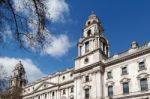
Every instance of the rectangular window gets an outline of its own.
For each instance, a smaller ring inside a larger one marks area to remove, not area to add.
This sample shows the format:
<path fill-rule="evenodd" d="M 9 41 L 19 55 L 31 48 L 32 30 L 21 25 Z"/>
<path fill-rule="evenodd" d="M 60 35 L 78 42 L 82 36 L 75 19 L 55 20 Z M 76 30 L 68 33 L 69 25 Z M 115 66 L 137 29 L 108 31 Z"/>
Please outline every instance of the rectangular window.
<path fill-rule="evenodd" d="M 89 76 L 87 76 L 89 75 L 85 76 L 85 81 L 88 82 L 89 80 Z"/>
<path fill-rule="evenodd" d="M 128 82 L 124 83 L 123 84 L 123 94 L 128 94 L 129 92 L 129 87 Z"/>
<path fill-rule="evenodd" d="M 141 79 L 140 81 L 141 91 L 147 91 L 148 89 L 148 85 L 146 77 L 145 79 Z"/>
<path fill-rule="evenodd" d="M 88 52 L 89 52 L 89 41 L 85 43 L 85 53 Z"/>
<path fill-rule="evenodd" d="M 123 67 L 122 70 L 122 75 L 126 75 L 127 73 L 127 67 Z"/>
<path fill-rule="evenodd" d="M 54 94 L 56 93 L 52 92 L 52 96 L 56 95 Z"/>
<path fill-rule="evenodd" d="M 109 97 L 113 96 L 113 86 L 108 86 L 108 95 Z"/>
<path fill-rule="evenodd" d="M 140 62 L 139 65 L 139 70 L 144 70 L 145 68 L 145 62 Z"/>
<path fill-rule="evenodd" d="M 108 74 L 107 75 L 108 79 L 112 78 L 112 72 L 110 71 L 106 73 Z"/>
<path fill-rule="evenodd" d="M 89 94 L 89 89 L 85 89 L 85 99 L 89 99 L 90 95 Z"/>
<path fill-rule="evenodd" d="M 71 93 L 75 92 L 74 91 L 74 88 L 72 86 L 71 88 Z"/>
<path fill-rule="evenodd" d="M 47 98 L 47 94 L 44 94 L 45 98 Z"/>
<path fill-rule="evenodd" d="M 65 88 L 63 91 L 63 94 L 66 94 Z"/>

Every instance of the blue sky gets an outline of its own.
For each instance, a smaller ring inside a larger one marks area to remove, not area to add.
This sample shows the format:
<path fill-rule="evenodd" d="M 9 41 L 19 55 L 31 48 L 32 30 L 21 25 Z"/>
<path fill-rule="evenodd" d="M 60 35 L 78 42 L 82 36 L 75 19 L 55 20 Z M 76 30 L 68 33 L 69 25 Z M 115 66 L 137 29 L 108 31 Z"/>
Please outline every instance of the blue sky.
<path fill-rule="evenodd" d="M 64 47 L 60 47 L 61 51 L 65 50 L 64 52 L 60 52 L 60 56 L 55 54 L 53 56 L 50 52 L 47 54 L 43 54 L 28 52 L 27 51 L 16 48 L 15 49 L 10 47 L 0 48 L 0 62 L 2 62 L 3 64 L 4 59 L 13 61 L 12 59 L 17 60 L 29 60 L 25 62 L 29 62 L 30 63 L 39 69 L 35 72 L 40 72 L 42 76 L 43 75 L 46 75 L 57 71 L 61 71 L 74 66 L 74 60 L 77 55 L 77 49 L 76 44 L 81 36 L 82 36 L 82 29 L 84 25 L 86 20 L 91 13 L 93 11 L 94 11 L 101 21 L 105 31 L 104 34 L 107 38 L 109 40 L 110 46 L 110 53 L 111 55 L 119 53 L 125 51 L 130 48 L 130 46 L 131 42 L 135 40 L 136 41 L 141 45 L 145 43 L 150 41 L 150 0 L 55 0 L 58 2 L 52 6 L 58 7 L 57 11 L 61 13 L 55 16 L 53 16 L 57 19 L 49 25 L 49 27 L 53 36 L 57 39 L 57 37 L 59 38 L 64 37 L 66 38 L 62 40 L 64 40 L 65 44 L 58 45 Z M 30 70 L 30 66 L 29 65 L 26 71 L 28 71 L 33 72 Z M 60 5 L 62 6 L 59 10 L 58 6 Z M 59 54 L 59 50 L 55 53 Z M 61 4 L 57 5 L 59 2 Z M 63 16 L 60 18 L 58 17 Z M 27 65 L 29 64 L 24 63 Z M 16 64 L 11 64 L 14 65 Z"/>

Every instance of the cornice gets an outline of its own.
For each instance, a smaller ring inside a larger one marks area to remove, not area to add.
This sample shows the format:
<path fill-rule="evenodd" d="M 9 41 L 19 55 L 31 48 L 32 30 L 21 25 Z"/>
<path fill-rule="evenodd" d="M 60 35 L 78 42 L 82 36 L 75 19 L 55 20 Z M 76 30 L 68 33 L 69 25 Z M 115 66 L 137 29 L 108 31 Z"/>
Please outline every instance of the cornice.
<path fill-rule="evenodd" d="M 115 64 L 117 64 L 117 63 L 125 61 L 130 59 L 135 58 L 139 56 L 144 55 L 148 53 L 150 53 L 150 48 L 149 47 L 143 50 L 132 53 L 128 55 L 127 53 L 125 56 L 115 59 L 111 61 L 107 62 L 107 61 L 106 59 L 105 67 Z M 118 57 L 119 57 L 119 56 L 118 55 Z"/>
<path fill-rule="evenodd" d="M 60 86 L 61 86 L 73 83 L 74 81 L 75 80 L 71 80 L 64 82 L 50 87 L 45 88 L 40 90 L 34 91 L 25 95 L 22 96 L 25 97 L 30 95 L 34 95 L 32 94 L 36 93 L 50 89 L 55 88 L 56 87 L 59 91 L 59 87 L 61 90 L 63 88 L 60 88 Z M 69 85 L 69 87 L 70 87 L 70 86 Z"/>
<path fill-rule="evenodd" d="M 87 41 L 93 39 L 91 38 L 100 37 L 98 34 L 94 34 L 94 35 L 86 37 L 83 37 L 81 41 L 77 43 L 78 44 L 76 45 L 81 44 Z"/>
<path fill-rule="evenodd" d="M 83 30 L 87 28 L 92 26 L 94 24 L 98 25 L 99 26 L 100 26 L 100 22 L 95 22 L 95 21 L 90 24 L 91 25 L 85 26 L 83 28 Z"/>
<path fill-rule="evenodd" d="M 58 76 L 65 74 L 69 72 L 71 72 L 71 74 L 74 70 L 74 68 L 72 68 L 68 70 L 67 69 L 64 71 L 57 73 L 59 74 L 56 73 L 51 75 L 47 75 L 45 78 L 44 76 L 42 80 L 42 78 L 33 82 L 33 83 L 27 85 L 23 88 L 27 88 L 33 86 L 33 85 L 47 80 L 55 77 Z"/>
<path fill-rule="evenodd" d="M 102 49 L 98 48 L 85 54 L 81 56 L 76 57 L 74 60 L 80 59 L 94 53 L 94 52 L 99 51 L 103 54 L 101 55 L 105 55 L 103 56 L 108 57 L 100 50 Z"/>
<path fill-rule="evenodd" d="M 77 73 L 86 71 L 98 66 L 102 66 L 103 68 L 104 64 L 100 61 L 95 63 L 94 63 L 81 68 L 77 69 L 75 69 L 73 73 L 76 74 Z M 103 71 L 101 67 L 100 71 Z"/>
<path fill-rule="evenodd" d="M 144 93 L 136 93 L 138 94 L 135 93 L 134 95 L 128 94 L 130 95 L 124 95 L 119 97 L 115 96 L 111 98 L 113 99 L 121 99 L 134 98 L 135 99 L 136 97 L 149 96 L 150 94 L 150 92 L 146 92 Z"/>

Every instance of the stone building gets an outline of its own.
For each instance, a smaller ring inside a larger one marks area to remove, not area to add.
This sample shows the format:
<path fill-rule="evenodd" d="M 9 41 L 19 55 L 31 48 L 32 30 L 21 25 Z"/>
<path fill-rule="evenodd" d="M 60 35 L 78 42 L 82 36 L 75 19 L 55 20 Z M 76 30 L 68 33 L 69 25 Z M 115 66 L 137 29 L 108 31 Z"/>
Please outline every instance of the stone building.
<path fill-rule="evenodd" d="M 95 14 L 91 14 L 88 18 L 86 22 L 84 27 L 82 36 L 77 44 L 78 48 L 78 55 L 75 59 L 75 66 L 62 72 L 58 72 L 54 74 L 45 77 L 26 85 L 26 81 L 22 80 L 25 78 L 20 78 L 19 83 L 23 88 L 23 92 L 22 93 L 23 99 L 149 99 L 150 97 L 150 59 L 150 42 L 140 47 L 136 41 L 132 42 L 131 47 L 127 51 L 117 55 L 110 57 L 109 54 L 109 44 L 103 33 L 104 33 L 104 30 L 99 19 Z M 25 72 L 21 75 L 23 76 Z M 15 82 L 12 80 L 13 81 L 11 84 Z M 20 75 L 19 73 L 16 74 Z"/>

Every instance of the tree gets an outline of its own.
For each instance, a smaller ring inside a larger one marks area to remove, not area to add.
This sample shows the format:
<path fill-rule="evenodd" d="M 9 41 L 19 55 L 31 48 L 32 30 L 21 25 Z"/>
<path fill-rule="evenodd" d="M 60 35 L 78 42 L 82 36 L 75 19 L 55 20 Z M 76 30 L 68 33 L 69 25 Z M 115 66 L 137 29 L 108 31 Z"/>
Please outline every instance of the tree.
<path fill-rule="evenodd" d="M 1 92 L 5 91 L 8 85 L 7 82 L 8 84 L 8 77 L 3 65 L 0 64 L 0 92 Z"/>
<path fill-rule="evenodd" d="M 2 98 L 6 99 L 4 97 L 8 96 L 7 95 L 6 92 L 7 94 L 8 82 L 8 77 L 3 65 L 0 64 L 0 99 L 4 99 Z"/>
<path fill-rule="evenodd" d="M 46 31 L 46 22 L 49 22 L 46 17 L 49 17 L 49 15 L 47 12 L 46 4 L 46 0 L 0 0 L 0 42 L 2 42 L 6 44 L 8 42 L 12 42 L 12 40 L 18 43 L 15 43 L 20 46 L 22 48 L 43 48 L 45 43 L 47 42 L 46 38 L 48 34 L 48 31 Z M 11 33 L 11 37 L 10 35 Z M 7 33 L 8 32 L 10 33 Z"/>
<path fill-rule="evenodd" d="M 0 99 L 22 99 L 22 87 L 18 87 L 17 85 L 19 84 L 16 84 L 16 86 L 10 87 L 9 84 L 9 80 L 11 79 L 9 79 L 6 71 L 5 70 L 4 66 L 0 64 Z"/>

